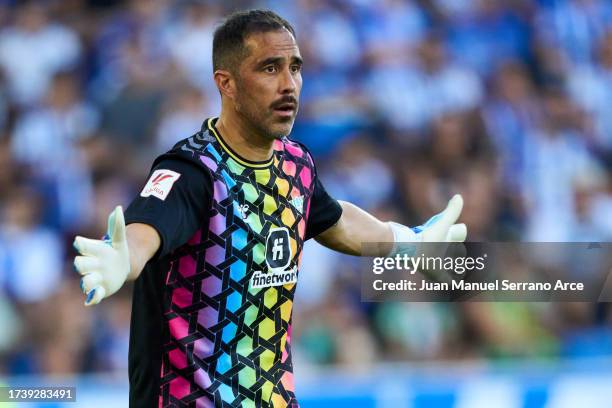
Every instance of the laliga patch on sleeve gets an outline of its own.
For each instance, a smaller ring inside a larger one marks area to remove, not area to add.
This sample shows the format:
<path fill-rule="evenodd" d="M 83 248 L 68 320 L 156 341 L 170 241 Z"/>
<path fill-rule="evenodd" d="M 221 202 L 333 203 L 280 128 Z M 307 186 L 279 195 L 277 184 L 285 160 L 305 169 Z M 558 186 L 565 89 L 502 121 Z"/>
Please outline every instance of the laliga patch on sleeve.
<path fill-rule="evenodd" d="M 145 197 L 154 196 L 164 201 L 170 192 L 174 184 L 182 174 L 170 170 L 160 169 L 154 171 L 144 188 L 140 194 L 141 197 Z"/>

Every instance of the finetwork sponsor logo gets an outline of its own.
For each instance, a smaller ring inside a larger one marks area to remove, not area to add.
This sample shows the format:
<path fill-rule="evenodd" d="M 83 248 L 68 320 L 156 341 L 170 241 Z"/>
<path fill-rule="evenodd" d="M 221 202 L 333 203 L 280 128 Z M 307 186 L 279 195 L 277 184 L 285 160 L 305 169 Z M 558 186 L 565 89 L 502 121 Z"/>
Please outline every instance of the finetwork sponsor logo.
<path fill-rule="evenodd" d="M 266 239 L 266 251 L 265 258 L 267 266 L 272 271 L 284 270 L 290 264 L 292 257 L 292 251 L 290 243 L 290 237 L 289 230 L 285 227 L 278 228 L 272 228 L 269 233 Z"/>
<path fill-rule="evenodd" d="M 251 278 L 250 283 L 252 288 L 260 288 L 278 286 L 289 284 L 297 283 L 297 267 L 288 270 L 278 271 L 274 271 L 269 273 L 265 273 L 260 271 L 256 271 Z"/>
<path fill-rule="evenodd" d="M 171 190 L 173 185 L 179 178 L 182 174 L 166 169 L 162 169 L 154 171 L 144 188 L 140 194 L 141 197 L 145 197 L 154 196 L 164 201 Z"/>
<path fill-rule="evenodd" d="M 293 284 L 297 282 L 297 265 L 287 270 L 292 258 L 292 251 L 290 243 L 290 234 L 287 227 L 282 227 L 278 228 L 272 228 L 269 232 L 266 241 L 265 260 L 268 268 L 267 272 L 255 271 L 250 280 L 251 288 L 260 288 Z"/>

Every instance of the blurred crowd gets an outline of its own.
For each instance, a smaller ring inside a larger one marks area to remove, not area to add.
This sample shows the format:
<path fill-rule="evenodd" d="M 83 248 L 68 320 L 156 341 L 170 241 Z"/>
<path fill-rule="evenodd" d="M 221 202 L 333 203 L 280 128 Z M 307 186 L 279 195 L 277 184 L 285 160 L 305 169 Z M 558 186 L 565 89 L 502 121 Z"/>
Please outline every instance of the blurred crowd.
<path fill-rule="evenodd" d="M 34 1 L 0 0 L 0 374 L 126 372 L 131 291 L 129 286 L 96 308 L 85 309 L 72 264 L 74 235 L 102 236 L 108 214 L 117 203 L 126 206 L 141 189 L 154 157 L 199 129 L 204 118 L 219 114 L 220 102 L 212 77 L 211 51 L 213 28 L 231 10 L 259 7 L 272 8 L 294 25 L 305 64 L 300 113 L 292 136 L 310 146 L 324 184 L 334 197 L 353 202 L 383 218 L 416 226 L 441 209 L 454 192 L 465 196 L 464 221 L 471 241 L 609 241 L 612 237 L 612 2 L 605 0 L 312 0 L 283 1 L 141 0 L 58 0 Z M 303 367 L 334 365 L 366 368 L 378 361 L 584 357 L 612 354 L 609 316 L 605 305 L 556 303 L 438 303 L 360 303 L 359 261 L 307 243 L 294 312 L 296 366 Z"/>

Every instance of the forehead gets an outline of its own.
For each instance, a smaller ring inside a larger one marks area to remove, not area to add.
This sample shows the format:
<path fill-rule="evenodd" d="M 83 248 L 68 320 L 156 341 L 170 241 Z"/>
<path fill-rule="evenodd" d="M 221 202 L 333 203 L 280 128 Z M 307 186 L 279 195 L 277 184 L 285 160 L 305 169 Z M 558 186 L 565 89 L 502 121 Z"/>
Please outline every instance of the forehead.
<path fill-rule="evenodd" d="M 280 30 L 254 33 L 248 36 L 245 43 L 248 49 L 247 61 L 255 62 L 272 57 L 290 58 L 295 57 L 300 57 L 299 48 L 292 34 L 285 28 Z"/>

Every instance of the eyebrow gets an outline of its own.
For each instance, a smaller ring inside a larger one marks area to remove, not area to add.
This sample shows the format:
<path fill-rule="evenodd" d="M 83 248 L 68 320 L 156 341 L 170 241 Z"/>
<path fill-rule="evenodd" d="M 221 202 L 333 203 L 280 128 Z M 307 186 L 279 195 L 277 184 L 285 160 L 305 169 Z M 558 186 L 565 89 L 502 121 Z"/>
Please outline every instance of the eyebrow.
<path fill-rule="evenodd" d="M 285 59 L 281 57 L 269 57 L 257 64 L 258 67 L 264 67 L 272 64 L 277 65 L 281 63 Z M 297 63 L 299 66 L 303 65 L 303 60 L 301 57 L 297 56 L 293 56 L 292 58 L 291 56 L 291 63 L 293 64 Z"/>

